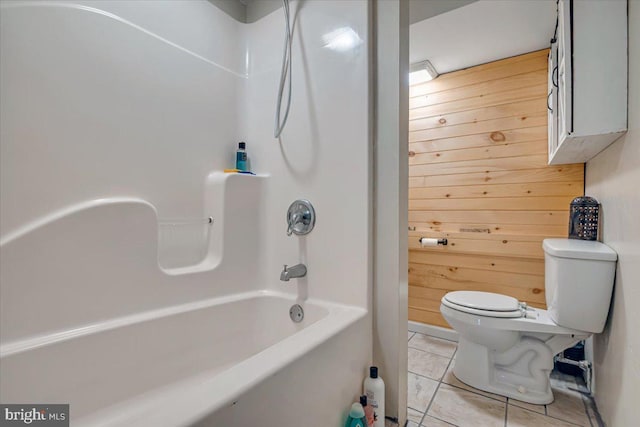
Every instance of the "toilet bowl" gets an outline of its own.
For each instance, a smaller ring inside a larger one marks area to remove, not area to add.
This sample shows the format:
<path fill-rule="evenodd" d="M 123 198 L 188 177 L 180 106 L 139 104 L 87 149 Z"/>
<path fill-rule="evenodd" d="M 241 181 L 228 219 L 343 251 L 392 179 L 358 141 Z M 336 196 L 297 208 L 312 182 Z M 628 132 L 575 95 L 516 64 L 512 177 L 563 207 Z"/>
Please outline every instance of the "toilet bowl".
<path fill-rule="evenodd" d="M 545 404 L 553 402 L 553 395 L 550 387 L 549 376 L 553 366 L 553 356 L 586 338 L 591 334 L 559 326 L 553 322 L 546 310 L 528 307 L 520 303 L 514 298 L 503 295 L 484 292 L 464 291 L 449 292 L 442 300 L 441 312 L 447 321 L 459 334 L 459 341 L 453 373 L 459 380 L 478 389 L 535 404 Z M 502 305 L 500 310 L 487 304 L 483 306 L 481 302 L 509 302 Z M 461 301 L 470 302 L 464 306 Z"/>
<path fill-rule="evenodd" d="M 555 355 L 603 329 L 610 302 L 617 257 L 614 251 L 599 242 L 562 239 L 547 239 L 542 243 L 545 254 L 545 285 L 547 310 L 528 306 L 512 297 L 494 293 L 474 291 L 456 291 L 447 293 L 441 300 L 440 310 L 444 318 L 459 335 L 459 341 L 453 373 L 461 381 L 475 388 L 534 404 L 547 404 L 554 401 L 549 379 Z"/>

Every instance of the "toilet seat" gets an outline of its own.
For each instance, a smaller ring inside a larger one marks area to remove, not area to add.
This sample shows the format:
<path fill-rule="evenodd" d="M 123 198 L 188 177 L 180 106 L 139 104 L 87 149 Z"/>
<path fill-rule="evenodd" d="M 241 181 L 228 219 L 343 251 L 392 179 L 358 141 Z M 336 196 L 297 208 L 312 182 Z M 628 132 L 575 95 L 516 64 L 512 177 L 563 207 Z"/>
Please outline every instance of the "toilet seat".
<path fill-rule="evenodd" d="M 587 332 L 568 328 L 557 325 L 551 318 L 547 310 L 538 308 L 528 307 L 522 310 L 525 314 L 520 313 L 517 317 L 510 317 L 500 316 L 499 312 L 492 312 L 484 310 L 473 311 L 472 309 L 450 303 L 442 297 L 440 311 L 450 325 L 452 319 L 466 325 L 480 326 L 487 329 L 518 331 L 521 333 L 544 333 L 558 335 L 582 335 L 589 336 Z"/>
<path fill-rule="evenodd" d="M 475 291 L 454 291 L 446 294 L 441 300 L 442 304 L 450 308 L 467 313 L 482 316 L 504 318 L 517 318 L 525 316 L 526 312 L 521 303 L 515 298 L 500 294 L 494 293 Z"/>

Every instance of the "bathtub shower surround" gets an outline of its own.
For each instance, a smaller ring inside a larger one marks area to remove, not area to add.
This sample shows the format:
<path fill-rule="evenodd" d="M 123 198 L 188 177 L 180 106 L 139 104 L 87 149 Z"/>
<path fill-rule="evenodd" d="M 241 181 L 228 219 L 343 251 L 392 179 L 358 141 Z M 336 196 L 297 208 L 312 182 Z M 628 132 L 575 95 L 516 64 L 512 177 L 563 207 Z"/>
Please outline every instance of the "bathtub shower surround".
<path fill-rule="evenodd" d="M 70 403 L 72 425 L 212 426 L 295 425 L 302 419 L 311 426 L 339 425 L 345 418 L 349 403 L 358 398 L 362 378 L 372 358 L 369 261 L 369 162 L 350 162 L 369 153 L 368 1 L 291 2 L 293 91 L 289 120 L 279 139 L 272 138 L 282 47 L 283 17 L 280 9 L 251 24 L 240 24 L 207 1 L 17 1 L 1 1 L 0 176 L 0 393 L 3 403 Z M 296 199 L 311 199 L 318 216 L 312 234 L 287 236 L 286 208 Z M 222 173 L 233 164 L 238 141 L 246 141 L 251 150 L 251 175 Z M 286 283 L 280 278 L 284 263 L 306 265 L 308 273 Z M 326 42 L 326 36 L 348 27 L 351 42 Z M 296 303 L 303 309 L 304 318 L 289 316 Z M 308 406 L 309 395 L 328 396 Z"/>

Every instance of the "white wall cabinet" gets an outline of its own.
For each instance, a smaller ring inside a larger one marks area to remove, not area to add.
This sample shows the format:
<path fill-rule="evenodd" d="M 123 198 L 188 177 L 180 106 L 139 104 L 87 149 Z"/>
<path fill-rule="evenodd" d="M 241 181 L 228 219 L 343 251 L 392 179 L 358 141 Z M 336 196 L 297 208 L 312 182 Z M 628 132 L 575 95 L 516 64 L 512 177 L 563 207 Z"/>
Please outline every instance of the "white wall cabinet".
<path fill-rule="evenodd" d="M 627 0 L 560 0 L 558 6 L 558 30 L 556 43 L 552 44 L 549 61 L 549 95 L 548 99 L 549 115 L 549 164 L 579 163 L 588 161 L 627 131 Z"/>

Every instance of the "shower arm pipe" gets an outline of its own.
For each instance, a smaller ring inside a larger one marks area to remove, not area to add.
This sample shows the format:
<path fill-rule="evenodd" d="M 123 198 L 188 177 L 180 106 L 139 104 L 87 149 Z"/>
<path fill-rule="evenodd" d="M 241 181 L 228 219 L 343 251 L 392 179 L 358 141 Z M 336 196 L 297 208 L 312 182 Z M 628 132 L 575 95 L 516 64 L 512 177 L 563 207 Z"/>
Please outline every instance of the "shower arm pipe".
<path fill-rule="evenodd" d="M 292 90 L 292 62 L 291 53 L 292 37 L 290 23 L 290 19 L 289 0 L 283 0 L 283 7 L 285 19 L 285 39 L 283 57 L 276 109 L 274 132 L 274 137 L 279 138 L 286 124 L 289 114 L 291 102 Z M 282 100 L 285 87 L 288 79 L 288 86 L 287 103 L 284 115 L 281 121 Z"/>

